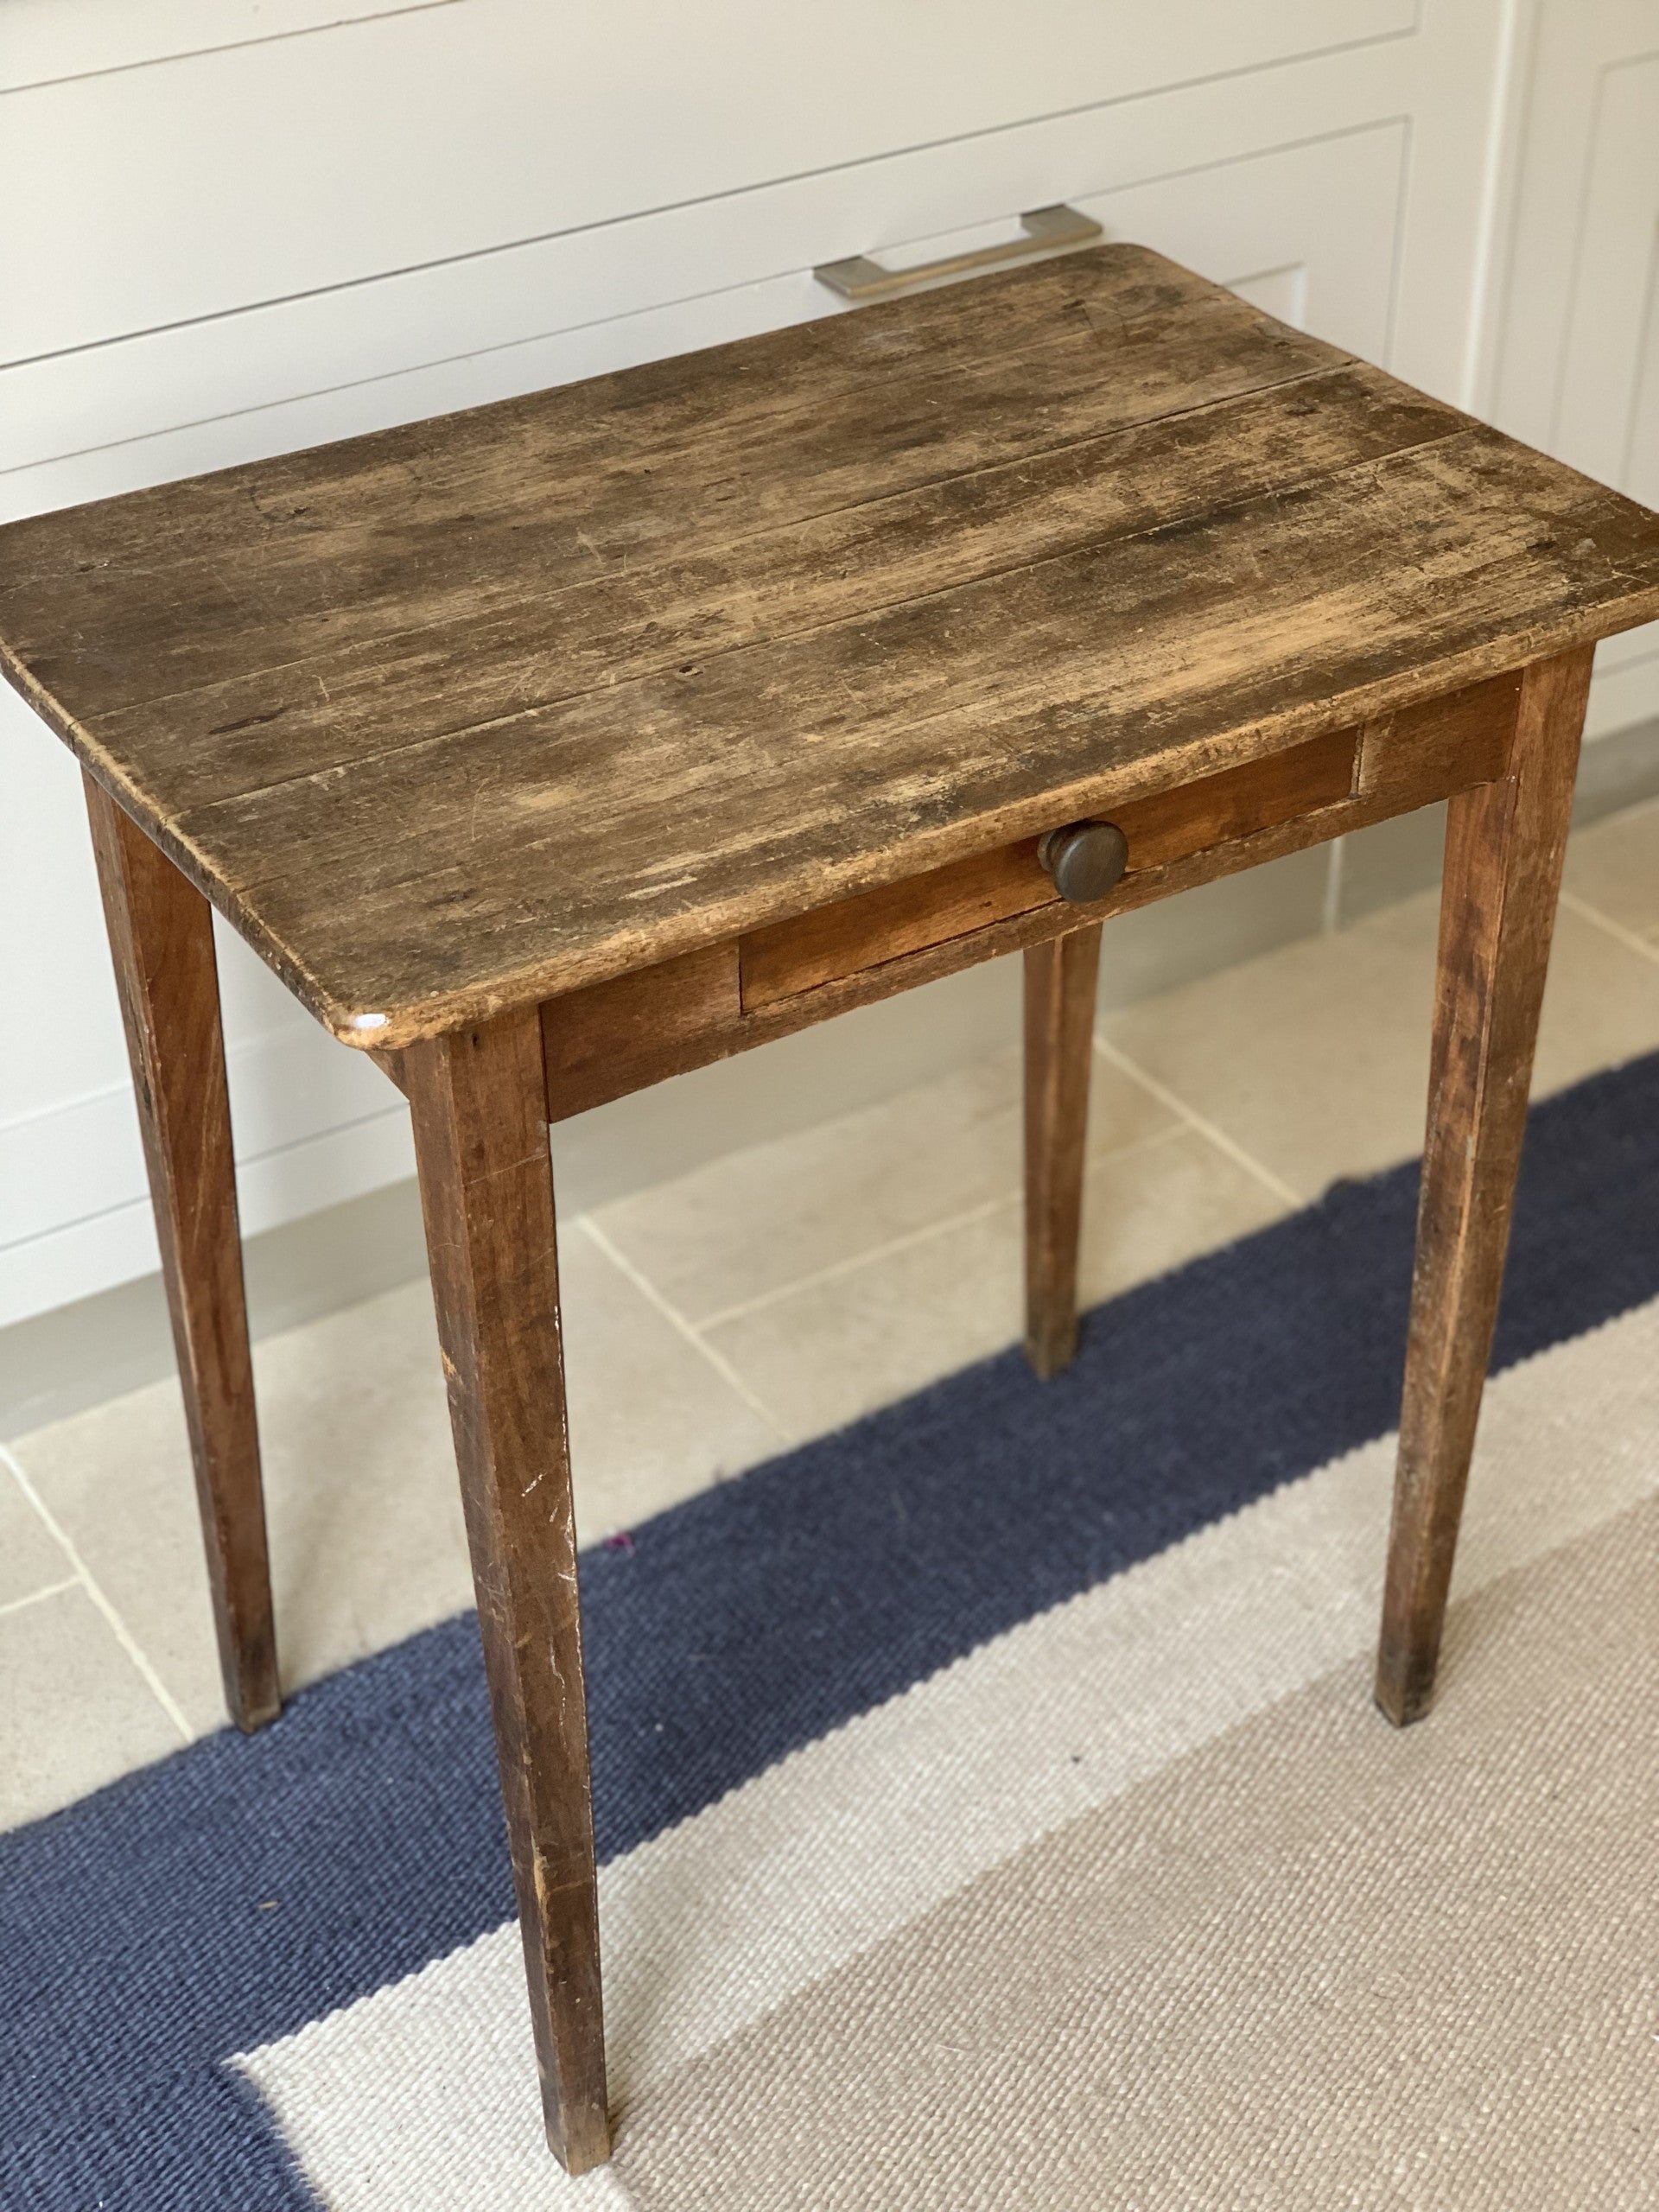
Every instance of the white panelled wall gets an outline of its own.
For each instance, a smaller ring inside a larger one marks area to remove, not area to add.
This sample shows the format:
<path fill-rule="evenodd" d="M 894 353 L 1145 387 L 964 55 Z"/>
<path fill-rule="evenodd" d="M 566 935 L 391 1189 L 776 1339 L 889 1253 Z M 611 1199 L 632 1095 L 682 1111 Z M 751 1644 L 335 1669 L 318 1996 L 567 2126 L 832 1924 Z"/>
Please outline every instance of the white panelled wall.
<path fill-rule="evenodd" d="M 1020 209 L 1065 200 L 1306 327 L 1659 502 L 1659 0 L 853 0 L 816 12 L 754 0 L 0 0 L 0 517 L 10 518 L 480 402 L 838 309 L 810 269 L 863 250 L 918 258 L 1006 233 Z M 60 747 L 4 691 L 0 725 L 0 1326 L 151 1271 L 156 1254 L 75 769 Z M 245 1225 L 257 1231 L 410 1174 L 404 1111 L 372 1065 L 325 1038 L 237 943 L 220 939 Z M 1607 650 L 1592 727 L 1610 733 L 1659 714 L 1659 638 L 1646 632 Z M 893 1079 L 924 1072 L 931 1021 L 941 1054 L 963 1052 L 1005 997 L 967 982 L 909 1015 Z M 674 1093 L 629 1103 L 625 1133 L 644 1173 L 665 1156 L 652 1121 L 679 1111 Z M 725 1103 L 781 1080 L 763 1056 L 719 1076 Z"/>
<path fill-rule="evenodd" d="M 1503 427 L 1659 506 L 1659 6 L 1655 0 L 1546 0 L 1533 22 L 1529 105 L 1516 170 L 1508 286 L 1485 409 Z M 1603 645 L 1588 728 L 1592 738 L 1659 714 L 1659 624 Z"/>

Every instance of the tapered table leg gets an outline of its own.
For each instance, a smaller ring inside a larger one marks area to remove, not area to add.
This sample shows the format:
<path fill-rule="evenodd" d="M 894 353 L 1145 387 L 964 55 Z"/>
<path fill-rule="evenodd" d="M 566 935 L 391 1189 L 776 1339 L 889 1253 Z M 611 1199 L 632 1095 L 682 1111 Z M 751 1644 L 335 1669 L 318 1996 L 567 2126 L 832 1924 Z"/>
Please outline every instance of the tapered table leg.
<path fill-rule="evenodd" d="M 1380 1707 L 1399 1726 L 1421 1716 L 1432 1698 L 1455 1545 L 1497 1309 L 1538 1022 L 1569 821 L 1592 653 L 1587 649 L 1534 664 L 1524 673 L 1508 775 L 1452 798 L 1448 812 L 1427 1122 L 1395 1490 L 1376 1689 Z"/>
<path fill-rule="evenodd" d="M 1097 922 L 1027 950 L 1025 957 L 1025 1151 L 1027 1352 L 1033 1370 L 1045 1380 L 1065 1367 L 1075 1355 L 1077 1330 L 1077 1281 L 1094 1016 L 1102 927 Z"/>
<path fill-rule="evenodd" d="M 131 1065 L 188 1427 L 227 1707 L 238 1726 L 251 1732 L 276 1715 L 281 1706 L 212 916 L 207 899 L 90 777 L 86 791 L 103 899 Z"/>
<path fill-rule="evenodd" d="M 404 1056 L 436 1310 L 492 1700 L 549 2139 L 556 2155 L 576 2174 L 609 2156 L 594 1859 L 573 1509 L 563 1387 L 553 1199 L 539 1014 L 535 1006 L 409 1049 Z"/>

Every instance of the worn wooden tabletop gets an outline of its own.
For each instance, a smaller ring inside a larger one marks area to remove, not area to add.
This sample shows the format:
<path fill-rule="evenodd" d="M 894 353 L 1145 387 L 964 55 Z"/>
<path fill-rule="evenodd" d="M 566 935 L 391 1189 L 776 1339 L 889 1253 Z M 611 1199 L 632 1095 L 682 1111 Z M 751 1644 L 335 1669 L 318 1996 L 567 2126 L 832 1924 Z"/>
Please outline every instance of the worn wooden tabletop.
<path fill-rule="evenodd" d="M 1659 615 L 1659 517 L 1273 320 L 1143 248 L 1115 245 L 514 401 L 20 523 L 0 531 L 0 658 L 28 698 L 333 1030 L 357 1043 L 392 1046 L 708 944 Z"/>

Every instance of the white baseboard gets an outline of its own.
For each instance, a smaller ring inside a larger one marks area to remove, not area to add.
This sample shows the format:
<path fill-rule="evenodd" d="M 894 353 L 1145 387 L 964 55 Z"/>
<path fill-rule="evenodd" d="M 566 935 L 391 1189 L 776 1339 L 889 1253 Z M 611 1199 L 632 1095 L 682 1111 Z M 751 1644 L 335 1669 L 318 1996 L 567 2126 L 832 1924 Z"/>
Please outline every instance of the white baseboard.
<path fill-rule="evenodd" d="M 124 1088 L 0 1131 L 0 1183 L 22 1195 L 22 1213 L 31 1192 L 42 1192 L 60 1204 L 63 1177 L 42 1172 L 46 1156 L 72 1149 L 85 1165 L 86 1213 L 22 1235 L 0 1249 L 0 1328 L 156 1271 L 159 1259 L 131 1095 Z M 251 1236 L 413 1175 L 414 1164 L 405 1108 L 391 1097 L 357 1120 L 238 1161 L 238 1195 L 244 1232 Z"/>

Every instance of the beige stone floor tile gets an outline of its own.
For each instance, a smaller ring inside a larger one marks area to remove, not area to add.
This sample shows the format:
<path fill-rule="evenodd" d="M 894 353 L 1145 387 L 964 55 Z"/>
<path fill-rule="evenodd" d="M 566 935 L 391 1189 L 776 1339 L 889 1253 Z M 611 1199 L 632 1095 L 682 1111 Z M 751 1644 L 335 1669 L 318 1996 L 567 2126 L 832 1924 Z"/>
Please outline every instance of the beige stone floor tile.
<path fill-rule="evenodd" d="M 603 1233 L 677 1309 L 698 1324 L 1020 1189 L 1020 1058 L 1011 1050 L 866 1109 L 720 1160 L 688 1175 L 602 1207 L 593 1217 Z M 1140 1141 L 1169 1125 L 1168 1111 L 1116 1070 L 1098 1065 L 1090 1088 L 1090 1144 L 1101 1151 Z"/>
<path fill-rule="evenodd" d="M 279 1643 L 284 1683 L 291 1689 L 469 1605 L 471 1583 L 429 1289 L 417 1282 L 263 1343 L 256 1352 Z M 12 1448 L 194 1729 L 221 1726 L 223 1712 L 181 1400 L 170 1379 L 18 1440 Z M 778 1437 L 732 1387 L 572 1224 L 562 1248 L 579 1533 L 585 1541 L 633 1522 L 778 1447 Z"/>
<path fill-rule="evenodd" d="M 709 1331 L 711 1341 L 798 1439 L 823 1433 L 1007 1345 L 1021 1333 L 1022 1218 L 1018 1201 L 1009 1200 L 769 1301 Z M 1094 1302 L 1254 1229 L 1285 1211 L 1282 1202 L 1206 1140 L 1185 1128 L 1129 1148 L 1096 1155 L 1089 1165 L 1081 1269 L 1084 1303 Z"/>
<path fill-rule="evenodd" d="M 1659 944 L 1659 800 L 1620 813 L 1575 833 L 1569 844 L 1565 879 L 1566 891 L 1625 927 Z"/>
<path fill-rule="evenodd" d="M 628 1527 L 782 1449 L 781 1433 L 596 1249 L 571 1237 L 565 1256 L 563 1287 L 578 1531 L 584 1542 Z"/>
<path fill-rule="evenodd" d="M 181 1735 L 83 1588 L 76 1586 L 0 1615 L 0 1828 L 41 1817 L 180 1746 Z"/>
<path fill-rule="evenodd" d="M 1370 918 L 1336 935 L 1306 940 L 1110 1016 L 1102 1026 L 1104 1037 L 1300 1193 L 1311 1199 L 1338 1173 L 1367 1171 L 1407 1154 L 1421 1143 L 1436 911 L 1431 897 Z"/>
<path fill-rule="evenodd" d="M 1420 1152 L 1423 1132 L 1438 901 L 1432 893 L 1384 911 L 1332 936 L 1306 941 L 1109 1017 L 1102 1027 L 1108 1039 L 1302 1196 L 1315 1198 L 1336 1176 L 1370 1173 Z M 1567 910 L 1560 916 L 1541 1032 L 1535 1089 L 1541 1096 L 1659 1045 L 1659 966 L 1583 917 Z"/>
<path fill-rule="evenodd" d="M 13 1604 L 67 1580 L 73 1572 L 66 1556 L 9 1470 L 0 1463 L 0 1608 Z"/>
<path fill-rule="evenodd" d="M 748 1310 L 709 1331 L 710 1341 L 798 1440 L 830 1430 L 1006 1345 L 1020 1327 L 1018 1276 L 1021 1231 L 1017 1202 L 1004 1198 L 980 1212 Z"/>
<path fill-rule="evenodd" d="M 401 1291 L 260 1344 L 256 1356 L 282 1673 L 289 1688 L 464 1604 L 464 1546 L 452 1480 L 443 1483 L 429 1387 L 419 1357 L 422 1329 Z M 224 1715 L 182 1408 L 171 1377 L 19 1440 L 11 1447 L 195 1731 L 222 1726 Z"/>
<path fill-rule="evenodd" d="M 1185 1134 L 1121 1157 L 1097 1157 L 1090 1162 L 1086 1186 L 1079 1264 L 1079 1301 L 1085 1310 L 1281 1217 L 1291 1210 L 1281 1198 L 1200 1136 Z"/>
<path fill-rule="evenodd" d="M 1558 918 L 1540 1029 L 1533 1089 L 1537 1096 L 1548 1096 L 1605 1069 L 1659 1048 L 1659 963 L 1630 947 L 1587 918 L 1564 908 Z"/>

